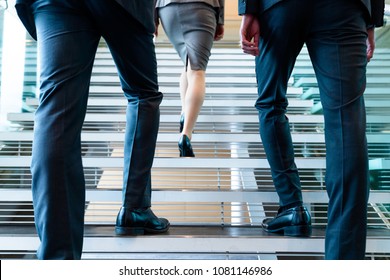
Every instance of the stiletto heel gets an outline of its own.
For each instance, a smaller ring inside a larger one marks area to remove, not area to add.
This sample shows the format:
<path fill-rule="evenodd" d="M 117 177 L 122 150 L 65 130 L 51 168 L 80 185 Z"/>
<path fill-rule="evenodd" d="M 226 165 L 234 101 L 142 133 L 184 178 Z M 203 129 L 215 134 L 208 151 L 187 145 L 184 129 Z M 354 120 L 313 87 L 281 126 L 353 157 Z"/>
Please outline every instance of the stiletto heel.
<path fill-rule="evenodd" d="M 182 135 L 179 140 L 178 145 L 180 153 L 180 157 L 195 157 L 190 140 L 187 135 Z"/>

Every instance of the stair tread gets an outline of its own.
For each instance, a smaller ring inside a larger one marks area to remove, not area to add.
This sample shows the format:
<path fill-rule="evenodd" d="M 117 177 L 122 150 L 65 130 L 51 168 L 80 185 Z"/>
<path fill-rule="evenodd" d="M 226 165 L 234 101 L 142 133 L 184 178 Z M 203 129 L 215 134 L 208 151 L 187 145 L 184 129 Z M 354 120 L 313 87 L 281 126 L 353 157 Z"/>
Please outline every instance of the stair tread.
<path fill-rule="evenodd" d="M 192 238 L 295 238 L 293 237 L 288 237 L 278 234 L 267 233 L 258 226 L 188 226 L 172 225 L 167 233 L 159 234 L 150 234 L 141 236 L 137 236 L 137 238 L 154 238 L 158 237 L 163 238 L 188 238 L 189 235 Z M 84 234 L 85 238 L 101 237 L 112 238 L 128 238 L 132 236 L 117 236 L 114 231 L 114 225 L 86 225 Z M 15 237 L 30 236 L 36 236 L 35 226 L 31 225 L 2 225 L 1 230 L 1 236 L 11 236 Z M 390 239 L 390 229 L 383 227 L 368 227 L 367 238 L 371 239 L 375 238 L 380 239 Z M 311 238 L 324 238 L 325 234 L 325 227 L 319 226 L 313 226 Z"/>

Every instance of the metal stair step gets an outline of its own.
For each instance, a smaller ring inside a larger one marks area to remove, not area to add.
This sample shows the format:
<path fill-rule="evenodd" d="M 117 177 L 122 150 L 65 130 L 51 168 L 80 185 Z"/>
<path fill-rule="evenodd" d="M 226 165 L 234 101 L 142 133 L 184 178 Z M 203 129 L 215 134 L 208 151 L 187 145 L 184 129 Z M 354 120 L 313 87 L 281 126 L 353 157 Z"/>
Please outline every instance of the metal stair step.
<path fill-rule="evenodd" d="M 324 253 L 324 228 L 314 227 L 312 236 L 307 238 L 297 238 L 265 233 L 258 227 L 190 227 L 172 226 L 168 233 L 157 235 L 115 237 L 113 226 L 86 226 L 83 250 L 83 255 L 94 254 L 101 254 L 103 258 L 105 254 L 136 254 L 140 255 L 157 254 L 195 254 L 199 253 L 218 254 L 232 254 L 236 253 L 255 254 L 280 254 L 287 253 L 311 255 L 318 256 Z M 32 226 L 7 227 L 3 226 L 3 233 L 0 237 L 0 244 L 3 251 L 23 252 L 30 251 L 35 251 L 40 243 Z M 367 254 L 374 253 L 390 253 L 390 231 L 382 229 L 368 229 Z"/>
<path fill-rule="evenodd" d="M 159 203 L 168 202 L 184 202 L 193 203 L 199 202 L 206 203 L 210 202 L 221 203 L 231 202 L 236 203 L 260 203 L 258 202 L 278 203 L 279 199 L 275 191 L 264 191 L 251 189 L 245 190 L 220 190 L 216 187 L 215 190 L 188 190 L 184 188 L 175 190 L 170 190 L 154 188 L 152 195 L 153 202 Z M 122 189 L 86 189 L 86 198 L 88 202 L 107 202 L 120 203 L 122 194 Z M 30 189 L 3 189 L 0 189 L 1 198 L 0 201 L 19 202 L 32 202 L 32 195 Z M 310 190 L 308 189 L 303 192 L 303 200 L 308 203 L 322 203 L 326 204 L 329 201 L 325 190 Z M 390 200 L 390 193 L 382 191 L 370 191 L 369 203 L 384 203 Z"/>

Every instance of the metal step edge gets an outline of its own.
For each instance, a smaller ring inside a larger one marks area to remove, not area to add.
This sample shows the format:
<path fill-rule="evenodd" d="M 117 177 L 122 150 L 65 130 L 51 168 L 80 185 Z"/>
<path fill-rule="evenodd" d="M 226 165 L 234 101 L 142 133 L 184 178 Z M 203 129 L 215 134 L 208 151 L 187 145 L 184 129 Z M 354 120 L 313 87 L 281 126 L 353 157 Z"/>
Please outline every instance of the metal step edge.
<path fill-rule="evenodd" d="M 159 202 L 237 202 L 254 203 L 263 202 L 278 203 L 279 199 L 276 192 L 268 191 L 245 190 L 239 191 L 201 190 L 165 190 L 154 189 L 152 192 L 152 202 Z M 92 190 L 88 189 L 86 192 L 86 201 L 109 202 L 120 202 L 122 199 L 122 190 L 112 190 L 98 189 Z M 0 189 L 0 201 L 19 202 L 23 201 L 30 202 L 32 201 L 31 189 Z M 307 203 L 328 203 L 328 197 L 325 190 L 303 190 L 303 200 Z M 371 190 L 369 198 L 369 203 L 375 204 L 378 203 L 387 203 L 390 199 L 390 192 L 382 191 L 377 191 Z"/>
<path fill-rule="evenodd" d="M 267 160 L 262 158 L 254 159 L 244 158 L 246 159 L 226 158 L 160 158 L 158 157 L 154 159 L 153 168 L 199 168 L 203 169 L 218 168 L 246 168 L 250 169 L 257 168 L 270 168 Z M 123 158 L 119 157 L 83 157 L 83 167 L 123 168 Z M 29 167 L 31 162 L 31 156 L 5 156 L 0 158 L 0 166 L 15 167 Z M 319 169 L 325 169 L 325 158 L 297 158 L 295 161 L 298 167 L 298 168 Z"/>
<path fill-rule="evenodd" d="M 85 237 L 84 240 L 83 252 L 88 253 L 110 252 L 125 253 L 183 253 L 187 252 L 196 253 L 248 253 L 253 252 L 260 253 L 293 252 L 299 252 L 324 253 L 324 237 L 299 238 L 287 237 L 273 237 L 269 236 L 253 237 L 238 236 L 230 237 L 219 236 L 215 237 L 190 236 L 186 235 L 173 237 L 157 235 L 156 236 L 140 237 Z M 2 251 L 35 251 L 39 245 L 39 239 L 35 236 L 8 236 L 0 235 L 0 246 Z M 390 238 L 385 238 L 369 237 L 367 240 L 366 253 L 390 253 Z"/>
<path fill-rule="evenodd" d="M 198 123 L 259 123 L 258 116 L 255 114 L 251 115 L 200 115 L 197 120 Z M 126 122 L 125 114 L 114 114 L 90 113 L 86 115 L 85 122 Z M 303 115 L 287 114 L 290 123 L 315 123 L 322 124 L 324 123 L 324 119 L 322 115 Z M 9 121 L 34 121 L 34 113 L 9 113 L 7 117 Z M 390 116 L 368 115 L 367 118 L 367 123 L 378 123 L 385 124 L 390 123 Z M 178 115 L 161 115 L 160 122 L 171 122 L 178 123 Z"/>
<path fill-rule="evenodd" d="M 261 139 L 258 133 L 209 133 L 194 133 L 191 141 L 194 143 L 199 142 L 219 142 L 224 143 L 228 142 L 239 143 L 261 143 Z M 124 141 L 124 132 L 119 132 L 114 133 L 110 132 L 90 132 L 82 131 L 81 136 L 81 141 L 89 142 L 96 142 L 101 141 L 105 142 L 109 141 L 122 142 Z M 33 131 L 0 131 L 0 137 L 1 141 L 14 141 L 18 142 L 23 141 L 33 141 Z M 292 138 L 294 143 L 325 143 L 324 134 L 322 133 L 292 133 Z M 377 133 L 375 134 L 368 134 L 367 137 L 368 143 L 390 143 L 390 134 Z M 159 133 L 158 135 L 157 142 L 177 142 L 178 138 L 178 133 Z"/>

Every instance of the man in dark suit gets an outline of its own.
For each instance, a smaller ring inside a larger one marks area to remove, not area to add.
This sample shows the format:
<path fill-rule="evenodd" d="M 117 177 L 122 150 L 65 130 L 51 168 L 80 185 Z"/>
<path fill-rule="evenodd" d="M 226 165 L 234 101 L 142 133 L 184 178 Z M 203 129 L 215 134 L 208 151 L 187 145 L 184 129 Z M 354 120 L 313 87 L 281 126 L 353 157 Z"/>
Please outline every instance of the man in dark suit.
<path fill-rule="evenodd" d="M 154 26 L 154 0 L 116 0 L 18 0 L 16 6 L 19 16 L 29 32 L 38 42 L 41 69 L 40 102 L 35 115 L 35 123 L 31 170 L 33 199 L 36 227 L 41 243 L 37 253 L 38 259 L 80 259 L 82 251 L 85 201 L 85 185 L 81 154 L 80 134 L 86 111 L 91 73 L 95 55 L 101 36 L 105 39 L 118 69 L 121 85 L 128 102 L 127 106 L 124 157 L 123 204 L 118 214 L 115 231 L 121 235 L 142 234 L 146 232 L 159 233 L 167 231 L 170 223 L 164 218 L 157 218 L 151 210 L 151 172 L 159 124 L 159 107 L 163 95 L 158 91 L 157 72 L 157 65 L 153 40 Z"/>
<path fill-rule="evenodd" d="M 286 96 L 287 86 L 296 58 L 305 43 L 317 76 L 325 122 L 326 160 L 326 186 L 329 197 L 328 220 L 325 245 L 325 259 L 363 259 L 365 255 L 368 191 L 368 157 L 366 137 L 366 116 L 363 95 L 366 83 L 366 65 L 373 55 L 374 47 L 374 26 L 382 26 L 384 6 L 384 0 L 284 0 L 239 0 L 239 13 L 243 15 L 241 29 L 241 44 L 244 52 L 256 56 L 256 69 L 258 85 L 258 99 L 256 104 L 259 114 L 260 133 L 270 166 L 275 187 L 280 199 L 280 207 L 277 215 L 273 218 L 268 218 L 263 221 L 263 228 L 268 232 L 294 236 L 309 236 L 311 232 L 311 216 L 303 205 L 300 180 L 294 160 L 294 154 L 288 119 L 285 115 L 288 103 Z"/>

